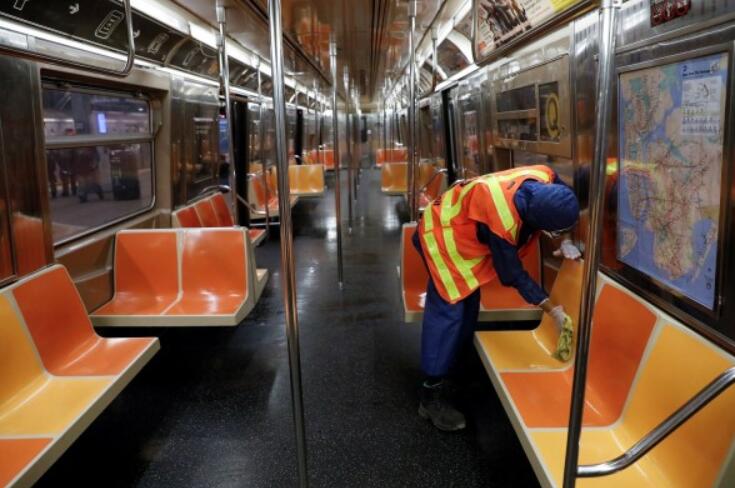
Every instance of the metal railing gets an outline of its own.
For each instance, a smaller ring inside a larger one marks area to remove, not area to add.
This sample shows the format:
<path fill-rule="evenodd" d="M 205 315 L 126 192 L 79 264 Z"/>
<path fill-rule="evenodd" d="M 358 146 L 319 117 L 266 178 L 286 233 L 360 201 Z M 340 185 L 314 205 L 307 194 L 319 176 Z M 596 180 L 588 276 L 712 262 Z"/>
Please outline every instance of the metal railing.
<path fill-rule="evenodd" d="M 592 465 L 582 465 L 577 468 L 577 477 L 595 477 L 607 475 L 623 470 L 637 461 L 664 440 L 689 419 L 735 383 L 735 367 L 731 367 L 722 373 L 670 416 L 653 429 L 623 454 L 609 461 Z"/>
<path fill-rule="evenodd" d="M 449 173 L 448 172 L 448 170 L 444 168 L 440 168 L 442 169 L 437 170 L 424 185 L 417 190 L 417 195 L 419 195 L 427 189 L 435 179 L 441 175 Z"/>

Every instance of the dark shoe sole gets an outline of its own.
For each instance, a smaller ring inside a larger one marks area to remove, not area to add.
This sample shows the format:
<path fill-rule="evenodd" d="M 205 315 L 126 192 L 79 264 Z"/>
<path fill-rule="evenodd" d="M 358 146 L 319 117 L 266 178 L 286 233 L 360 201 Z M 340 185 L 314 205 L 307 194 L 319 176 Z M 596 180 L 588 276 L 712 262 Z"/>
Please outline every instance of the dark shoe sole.
<path fill-rule="evenodd" d="M 463 422 L 461 425 L 449 425 L 443 424 L 436 422 L 434 418 L 432 418 L 428 411 L 420 403 L 418 411 L 418 415 L 422 418 L 429 421 L 438 429 L 445 432 L 453 432 L 465 429 L 467 424 Z"/>

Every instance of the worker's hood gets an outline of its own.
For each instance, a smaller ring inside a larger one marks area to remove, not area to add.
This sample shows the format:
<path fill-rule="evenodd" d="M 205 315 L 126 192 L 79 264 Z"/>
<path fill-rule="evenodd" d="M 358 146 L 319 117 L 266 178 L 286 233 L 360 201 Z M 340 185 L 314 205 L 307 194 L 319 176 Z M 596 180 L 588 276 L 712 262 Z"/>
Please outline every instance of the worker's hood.
<path fill-rule="evenodd" d="M 522 220 L 537 230 L 554 231 L 563 231 L 569 229 L 575 225 L 579 217 L 579 203 L 572 189 L 562 184 L 545 184 L 527 180 L 517 194 L 516 205 Z"/>

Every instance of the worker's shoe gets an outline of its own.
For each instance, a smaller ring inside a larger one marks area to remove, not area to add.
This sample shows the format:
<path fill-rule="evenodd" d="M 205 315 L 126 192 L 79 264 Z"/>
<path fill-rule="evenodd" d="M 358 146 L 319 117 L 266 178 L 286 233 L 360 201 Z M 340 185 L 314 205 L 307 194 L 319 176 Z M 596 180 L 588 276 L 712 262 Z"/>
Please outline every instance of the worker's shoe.
<path fill-rule="evenodd" d="M 465 429 L 466 423 L 464 415 L 454 407 L 450 399 L 449 384 L 444 380 L 433 384 L 426 382 L 422 385 L 421 392 L 421 397 L 418 412 L 419 416 L 423 418 L 431 421 L 434 426 L 443 431 L 455 431 Z"/>

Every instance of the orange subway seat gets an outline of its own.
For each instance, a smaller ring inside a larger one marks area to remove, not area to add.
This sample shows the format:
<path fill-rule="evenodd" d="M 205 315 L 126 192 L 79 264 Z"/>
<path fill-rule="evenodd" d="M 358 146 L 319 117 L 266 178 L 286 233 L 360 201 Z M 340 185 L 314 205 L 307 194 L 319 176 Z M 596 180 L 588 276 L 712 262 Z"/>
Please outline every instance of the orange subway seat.
<path fill-rule="evenodd" d="M 234 226 L 234 222 L 232 214 L 223 194 L 218 192 L 211 197 L 211 203 L 217 218 L 217 227 L 229 227 Z"/>
<path fill-rule="evenodd" d="M 194 229 L 187 231 L 184 236 L 181 271 L 182 275 L 182 294 L 180 300 L 165 315 L 220 315 L 236 313 L 248 297 L 247 279 L 248 275 L 245 236 L 241 229 L 222 229 L 203 231 Z"/>
<path fill-rule="evenodd" d="M 29 216 L 19 212 L 12 213 L 12 227 L 14 242 L 14 246 L 24 251 L 17 254 L 17 272 L 20 276 L 25 275 L 41 268 L 49 262 L 47 256 L 43 222 L 39 217 Z"/>
<path fill-rule="evenodd" d="M 376 152 L 376 166 L 379 168 L 384 164 L 385 160 L 385 153 L 384 149 L 377 149 Z"/>
<path fill-rule="evenodd" d="M 332 149 L 325 149 L 321 150 L 319 154 L 320 156 L 319 160 L 321 164 L 323 164 L 326 170 L 333 170 L 335 166 L 334 157 L 334 153 Z"/>
<path fill-rule="evenodd" d="M 0 475 L 0 486 L 8 486 L 36 458 L 42 453 L 51 442 L 52 438 L 14 438 L 12 439 L 0 439 Z"/>
<path fill-rule="evenodd" d="M 617 420 L 620 416 L 656 320 L 656 315 L 638 300 L 627 293 L 611 285 L 604 285 L 595 308 L 590 348 L 584 418 L 584 426 L 607 426 Z M 569 368 L 563 371 L 531 372 L 511 372 L 501 373 L 501 377 L 527 428 L 565 427 L 568 422 L 573 371 Z"/>
<path fill-rule="evenodd" d="M 519 309 L 536 309 L 535 305 L 530 304 L 523 299 L 515 288 L 505 286 L 496 278 L 481 287 L 481 310 Z M 540 254 L 537 240 L 537 242 L 521 259 L 524 268 L 535 281 L 540 283 Z"/>
<path fill-rule="evenodd" d="M 608 429 L 583 429 L 580 444 L 580 464 L 589 464 L 607 461 L 620 455 L 692 397 L 718 375 L 735 364 L 735 360 L 680 325 L 664 324 L 659 333 L 636 381 L 621 419 Z M 592 479 L 578 479 L 577 486 L 583 488 L 649 487 L 694 488 L 714 486 L 729 460 L 735 437 L 735 390 L 730 389 L 719 396 L 691 418 L 631 467 L 610 475 Z M 528 434 L 541 461 L 555 486 L 561 486 L 567 432 L 563 430 L 532 430 Z"/>
<path fill-rule="evenodd" d="M 184 207 L 174 212 L 174 216 L 175 220 L 174 225 L 178 227 L 184 227 L 189 228 L 202 227 L 202 224 L 196 211 L 193 207 Z"/>
<path fill-rule="evenodd" d="M 558 333 L 552 319 L 547 315 L 543 315 L 539 326 L 531 331 L 503 331 L 481 332 L 476 333 L 476 342 L 479 348 L 492 362 L 494 368 L 500 372 L 510 370 L 543 370 L 564 368 L 568 365 L 550 356 L 556 348 Z M 583 261 L 575 261 L 565 260 L 562 264 L 551 291 L 550 298 L 554 303 L 561 304 L 576 325 L 578 319 L 583 265 Z"/>
<path fill-rule="evenodd" d="M 112 300 L 94 312 L 94 315 L 158 315 L 176 301 L 178 294 L 177 231 L 162 230 L 160 231 L 124 232 L 116 234 L 114 262 L 114 284 L 115 292 Z"/>
<path fill-rule="evenodd" d="M 253 245 L 257 246 L 265 237 L 266 230 L 260 229 L 250 228 L 248 230 L 248 234 Z"/>
<path fill-rule="evenodd" d="M 96 399 L 113 381 L 108 378 L 85 378 L 84 380 L 54 377 L 47 374 L 28 335 L 18 316 L 4 292 L 0 297 L 0 379 L 0 430 L 0 436 L 47 436 L 60 434 L 84 412 L 90 403 Z M 65 331 L 63 322 L 57 321 L 57 336 L 63 336 Z"/>
<path fill-rule="evenodd" d="M 212 203 L 209 199 L 204 199 L 199 201 L 193 206 L 200 220 L 203 227 L 218 227 L 219 221 L 216 213 Z"/>
<path fill-rule="evenodd" d="M 70 277 L 63 267 L 54 267 L 18 284 L 12 288 L 12 292 L 29 330 L 45 367 L 50 373 L 60 376 L 105 375 L 119 375 L 156 339 L 150 338 L 102 338 L 95 333 L 80 297 Z"/>
<path fill-rule="evenodd" d="M 407 190 L 407 163 L 385 163 L 381 169 L 381 189 L 383 193 L 394 194 L 404 194 Z"/>
<path fill-rule="evenodd" d="M 290 189 L 292 194 L 307 196 L 312 195 L 322 195 L 324 191 L 324 170 L 322 165 L 302 165 L 298 166 L 289 166 L 289 179 Z"/>

